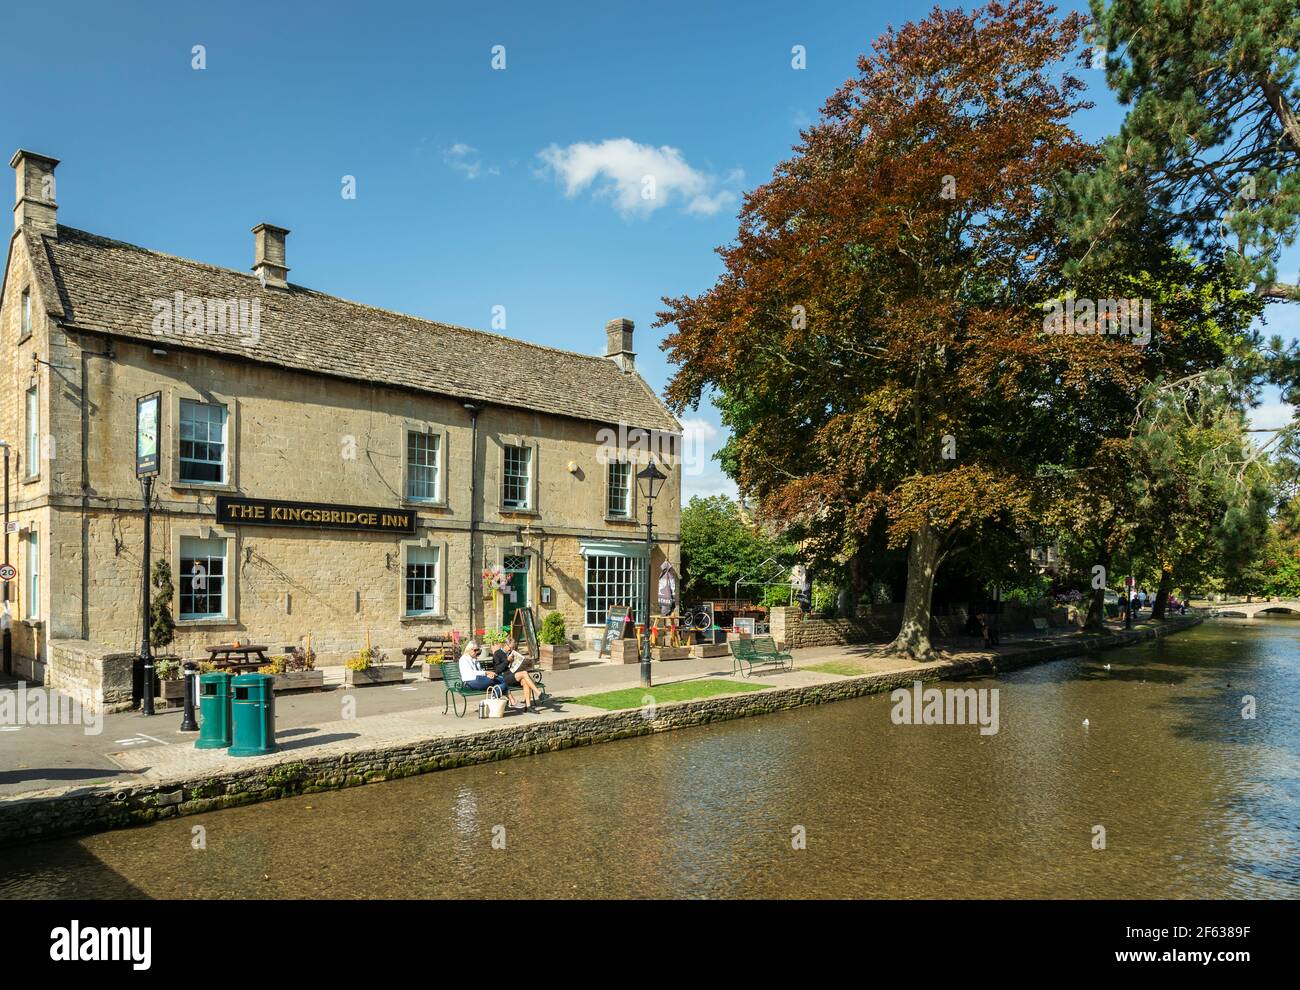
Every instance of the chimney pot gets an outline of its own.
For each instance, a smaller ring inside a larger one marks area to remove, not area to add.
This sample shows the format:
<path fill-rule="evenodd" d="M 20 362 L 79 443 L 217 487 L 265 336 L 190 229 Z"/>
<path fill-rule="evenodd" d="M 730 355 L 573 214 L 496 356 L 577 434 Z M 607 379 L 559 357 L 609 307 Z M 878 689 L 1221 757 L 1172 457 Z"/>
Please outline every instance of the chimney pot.
<path fill-rule="evenodd" d="M 251 229 L 255 236 L 255 260 L 252 270 L 267 287 L 288 288 L 286 277 L 289 269 L 286 264 L 286 238 L 290 230 L 265 223 L 260 223 Z"/>
<path fill-rule="evenodd" d="M 16 173 L 16 204 L 14 209 L 16 230 L 26 228 L 49 237 L 57 238 L 57 209 L 54 173 L 59 160 L 19 148 L 9 163 Z"/>
<path fill-rule="evenodd" d="M 625 318 L 617 318 L 606 322 L 607 348 L 605 356 L 615 361 L 623 371 L 630 372 L 634 370 L 633 332 L 634 324 L 632 320 Z"/>

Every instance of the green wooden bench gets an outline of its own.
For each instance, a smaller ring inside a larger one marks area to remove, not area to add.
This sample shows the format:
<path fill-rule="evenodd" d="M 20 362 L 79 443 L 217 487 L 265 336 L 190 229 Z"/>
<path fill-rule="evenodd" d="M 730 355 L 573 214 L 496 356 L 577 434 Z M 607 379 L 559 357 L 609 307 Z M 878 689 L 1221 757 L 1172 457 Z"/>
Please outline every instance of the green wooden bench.
<path fill-rule="evenodd" d="M 470 698 L 482 690 L 486 697 L 487 689 L 469 689 L 461 678 L 458 661 L 444 661 L 439 664 L 442 672 L 445 691 L 444 702 L 444 714 L 448 714 L 448 705 L 458 717 L 463 717 L 468 710 Z M 539 668 L 528 672 L 533 674 L 538 687 L 545 693 L 541 672 Z M 464 699 L 464 710 L 458 708 L 457 697 Z"/>
<path fill-rule="evenodd" d="M 793 670 L 793 659 L 791 655 L 777 650 L 774 640 L 769 636 L 750 639 L 730 639 L 733 661 L 733 674 L 738 671 L 745 677 L 751 676 L 755 666 L 776 665 L 784 669 Z"/>
<path fill-rule="evenodd" d="M 467 687 L 461 677 L 458 661 L 444 661 L 440 663 L 445 691 L 444 702 L 444 715 L 448 713 L 448 704 L 458 717 L 463 717 L 468 710 L 470 697 L 476 696 L 481 692 L 486 695 L 486 689 L 475 689 Z M 459 708 L 457 702 L 458 697 L 464 700 L 464 708 Z"/>

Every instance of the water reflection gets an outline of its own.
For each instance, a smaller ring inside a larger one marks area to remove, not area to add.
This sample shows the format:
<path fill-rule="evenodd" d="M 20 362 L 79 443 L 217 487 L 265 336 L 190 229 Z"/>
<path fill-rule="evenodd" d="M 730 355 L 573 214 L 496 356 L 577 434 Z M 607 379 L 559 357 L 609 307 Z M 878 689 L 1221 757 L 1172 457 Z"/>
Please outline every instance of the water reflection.
<path fill-rule="evenodd" d="M 132 830 L 0 852 L 0 896 L 218 897 L 1300 897 L 1300 715 L 1295 624 L 1254 620 L 1205 626 L 1167 640 L 962 685 L 1001 689 L 1001 732 L 981 737 L 976 726 L 894 726 L 885 696 L 220 812 Z M 195 824 L 206 828 L 207 850 L 191 849 Z M 1106 849 L 1093 849 L 1093 829 L 1105 827 Z M 1240 717 L 1247 698 L 1255 699 L 1257 719 Z M 806 834 L 806 849 L 791 845 L 796 829 Z M 493 849 L 493 834 L 504 835 L 506 850 Z"/>

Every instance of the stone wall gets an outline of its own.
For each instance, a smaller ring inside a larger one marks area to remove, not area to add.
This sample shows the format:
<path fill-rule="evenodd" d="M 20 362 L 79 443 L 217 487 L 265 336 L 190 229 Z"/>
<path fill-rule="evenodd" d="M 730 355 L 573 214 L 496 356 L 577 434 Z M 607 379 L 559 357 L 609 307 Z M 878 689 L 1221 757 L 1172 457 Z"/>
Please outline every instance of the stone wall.
<path fill-rule="evenodd" d="M 847 646 L 851 643 L 864 643 L 887 641 L 897 635 L 901 619 L 902 605 L 881 605 L 860 609 L 856 617 L 828 617 L 815 612 L 803 613 L 802 609 L 791 606 L 772 608 L 768 620 L 768 628 L 783 650 L 800 650 L 807 647 L 832 646 Z"/>
<path fill-rule="evenodd" d="M 101 645 L 84 640 L 55 640 L 50 643 L 48 660 L 44 673 L 44 684 L 46 688 L 59 690 L 73 697 L 88 711 L 105 713 L 129 710 L 133 702 L 132 672 L 136 657 L 134 653 L 114 652 Z"/>
<path fill-rule="evenodd" d="M 901 625 L 902 604 L 895 603 L 860 607 L 856 617 L 829 617 L 816 613 L 804 614 L 798 607 L 775 607 L 770 610 L 769 622 L 772 635 L 785 649 L 842 645 L 888 641 L 896 635 Z M 999 629 L 1002 634 L 1027 633 L 1035 630 L 1034 618 L 1045 618 L 1051 627 L 1062 628 L 1069 622 L 1067 609 L 1038 609 L 1004 605 L 999 616 Z M 948 614 L 931 616 L 931 638 L 958 638 L 964 636 L 968 613 L 966 604 L 948 605 Z"/>

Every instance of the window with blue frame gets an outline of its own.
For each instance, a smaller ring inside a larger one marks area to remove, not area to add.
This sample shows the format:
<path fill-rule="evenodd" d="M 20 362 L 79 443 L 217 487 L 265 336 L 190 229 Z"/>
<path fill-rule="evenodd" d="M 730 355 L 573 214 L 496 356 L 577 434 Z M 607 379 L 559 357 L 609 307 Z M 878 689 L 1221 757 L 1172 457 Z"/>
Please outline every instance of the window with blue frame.
<path fill-rule="evenodd" d="M 183 399 L 180 404 L 180 480 L 184 482 L 205 483 L 225 483 L 226 411 L 224 406 Z"/>

